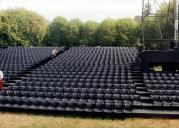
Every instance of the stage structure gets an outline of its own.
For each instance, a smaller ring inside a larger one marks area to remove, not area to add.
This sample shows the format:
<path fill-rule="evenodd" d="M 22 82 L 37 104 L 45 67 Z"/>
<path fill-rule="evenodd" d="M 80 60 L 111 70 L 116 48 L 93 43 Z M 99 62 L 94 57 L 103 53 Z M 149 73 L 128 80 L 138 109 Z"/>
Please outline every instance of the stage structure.
<path fill-rule="evenodd" d="M 168 1 L 164 0 L 162 4 L 160 2 L 162 1 L 156 0 L 142 0 L 142 29 L 142 51 L 140 55 L 143 69 L 143 71 L 174 71 L 178 72 L 179 70 L 179 49 L 178 30 L 178 18 L 179 0 L 170 0 Z M 154 36 L 158 38 L 149 37 L 146 37 L 147 30 L 144 29 L 146 24 L 150 24 L 152 21 L 154 25 L 155 23 L 156 25 L 156 30 L 157 28 L 156 36 Z M 165 19 L 164 18 L 167 20 L 165 26 L 165 30 L 162 24 L 161 26 L 161 19 Z M 167 14 L 165 11 L 163 12 L 164 9 L 167 9 Z M 158 12 L 159 9 L 162 10 L 161 12 Z"/>

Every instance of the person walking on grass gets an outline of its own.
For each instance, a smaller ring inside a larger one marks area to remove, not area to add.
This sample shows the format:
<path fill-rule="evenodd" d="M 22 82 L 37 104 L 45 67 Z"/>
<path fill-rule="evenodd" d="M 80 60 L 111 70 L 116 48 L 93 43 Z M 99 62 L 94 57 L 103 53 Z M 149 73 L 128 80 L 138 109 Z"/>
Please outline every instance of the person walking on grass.
<path fill-rule="evenodd" d="M 0 90 L 3 90 L 3 73 L 4 72 L 0 71 Z"/>

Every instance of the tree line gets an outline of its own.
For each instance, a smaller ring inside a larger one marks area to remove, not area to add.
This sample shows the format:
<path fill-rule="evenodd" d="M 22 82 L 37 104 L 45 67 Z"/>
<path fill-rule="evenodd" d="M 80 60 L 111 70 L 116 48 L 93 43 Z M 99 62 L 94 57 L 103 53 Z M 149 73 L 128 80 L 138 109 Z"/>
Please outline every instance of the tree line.
<path fill-rule="evenodd" d="M 47 31 L 47 24 L 44 18 L 34 12 L 25 10 L 26 9 L 22 9 L 16 8 L 18 9 L 11 9 L 0 11 L 0 46 L 39 46 L 43 45 L 42 43 Z"/>
<path fill-rule="evenodd" d="M 137 46 L 137 47 L 141 46 L 141 20 L 134 19 L 128 18 L 124 18 L 116 20 L 108 18 L 104 20 L 100 23 L 93 21 L 82 22 L 78 19 L 73 19 L 69 21 L 63 17 L 59 16 L 57 17 L 51 22 L 46 21 L 45 18 L 37 14 L 37 13 L 20 8 L 11 9 L 5 10 L 0 11 L 0 46 Z M 155 17 L 151 18 L 145 13 L 144 29 L 145 37 L 146 39 L 151 38 L 157 38 L 161 35 L 157 28 L 156 23 L 152 22 L 148 22 L 148 20 L 160 21 L 162 32 L 166 29 L 165 25 L 169 20 L 165 17 L 159 17 L 159 19 Z M 164 12 L 171 11 L 165 6 L 161 4 L 162 8 L 158 10 L 156 15 Z M 170 25 L 167 32 L 165 32 L 164 36 L 173 36 L 171 33 L 173 25 Z M 172 21 L 172 14 L 171 19 Z"/>
<path fill-rule="evenodd" d="M 131 19 L 121 19 L 117 20 L 109 19 L 109 18 L 104 20 L 103 22 L 99 23 L 92 21 L 88 21 L 84 23 L 83 23 L 78 19 L 73 19 L 69 21 L 68 21 L 63 17 L 58 16 L 49 25 L 47 32 L 47 34 L 44 40 L 44 44 L 48 46 L 54 46 L 58 45 L 59 46 L 63 45 L 70 46 L 81 46 L 79 45 L 89 46 L 133 46 L 139 43 L 138 24 L 135 20 Z"/>

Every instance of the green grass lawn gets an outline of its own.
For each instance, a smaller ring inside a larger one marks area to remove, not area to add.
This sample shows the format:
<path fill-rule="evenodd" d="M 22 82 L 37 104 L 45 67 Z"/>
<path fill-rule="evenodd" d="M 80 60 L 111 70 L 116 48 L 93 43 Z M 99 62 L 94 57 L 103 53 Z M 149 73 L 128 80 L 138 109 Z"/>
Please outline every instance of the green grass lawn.
<path fill-rule="evenodd" d="M 43 115 L 39 115 L 20 113 L 12 113 L 6 112 L 4 113 L 0 113 L 0 128 L 179 128 L 179 119 L 155 119 L 135 118 L 128 118 L 123 120 L 119 119 L 110 119 L 94 118 L 96 119 L 91 118 L 73 117 L 68 116 L 64 117 L 65 116 L 60 116 L 46 115 L 48 116 Z"/>

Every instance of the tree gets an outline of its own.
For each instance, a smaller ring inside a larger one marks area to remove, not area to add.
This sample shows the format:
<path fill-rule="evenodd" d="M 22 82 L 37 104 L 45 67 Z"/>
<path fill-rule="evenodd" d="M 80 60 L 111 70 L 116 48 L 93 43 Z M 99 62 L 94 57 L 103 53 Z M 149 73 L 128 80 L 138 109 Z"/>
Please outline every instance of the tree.
<path fill-rule="evenodd" d="M 53 22 L 49 24 L 48 32 L 46 36 L 47 36 L 46 39 L 48 39 L 46 43 L 47 44 L 51 44 L 51 46 L 63 46 L 65 45 L 67 40 L 66 41 L 66 37 L 67 27 L 68 21 L 63 17 L 57 16 L 59 17 L 57 17 L 52 21 Z"/>
<path fill-rule="evenodd" d="M 82 24 L 80 20 L 78 19 L 72 19 L 67 25 L 67 29 L 65 37 L 66 37 L 67 43 L 66 41 L 66 46 L 79 46 L 80 45 L 79 40 L 80 36 L 79 32 L 81 24 Z"/>
<path fill-rule="evenodd" d="M 146 48 L 149 49 L 155 49 L 157 48 L 157 44 L 154 42 L 150 40 L 153 39 L 159 39 L 160 37 L 160 35 L 158 27 L 156 23 L 155 21 L 154 23 L 155 18 L 153 17 L 149 17 L 145 18 L 145 19 L 143 23 L 144 31 L 145 40 L 146 44 Z"/>
<path fill-rule="evenodd" d="M 116 42 L 116 22 L 112 19 L 105 19 L 99 26 L 96 34 L 97 38 L 97 44 L 103 46 L 113 46 Z"/>
<path fill-rule="evenodd" d="M 157 9 L 156 16 L 159 16 L 155 18 L 156 23 L 158 19 L 160 22 L 161 30 L 164 38 L 171 39 L 173 38 L 174 34 L 174 16 L 175 4 L 175 0 L 171 0 L 173 1 L 170 1 L 170 3 L 163 3 L 162 2 L 161 7 L 158 11 Z M 162 15 L 166 14 L 165 15 L 165 16 Z M 167 14 L 169 15 L 166 15 Z"/>
<path fill-rule="evenodd" d="M 91 21 L 89 21 L 83 24 L 82 25 L 80 29 L 80 43 L 81 45 L 90 46 L 95 46 L 96 44 L 96 32 L 98 27 L 98 23 Z"/>
<path fill-rule="evenodd" d="M 28 11 L 24 9 L 20 8 L 15 8 L 17 9 L 12 9 L 4 10 L 0 12 L 0 34 L 3 38 L 0 39 L 0 45 L 13 45 L 11 46 L 18 45 L 27 46 L 30 45 L 39 46 L 43 45 L 41 44 L 46 32 L 47 26 L 45 19 L 41 16 L 31 11 Z"/>
<path fill-rule="evenodd" d="M 136 46 L 139 42 L 139 37 L 137 27 L 138 29 L 138 24 L 135 20 L 131 19 L 127 18 L 129 19 L 125 18 L 127 19 L 119 19 L 116 23 L 116 30 L 117 34 L 116 38 L 117 40 L 115 44 L 115 46 Z"/>

